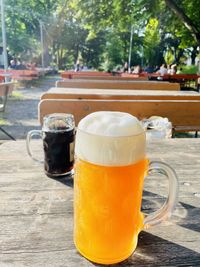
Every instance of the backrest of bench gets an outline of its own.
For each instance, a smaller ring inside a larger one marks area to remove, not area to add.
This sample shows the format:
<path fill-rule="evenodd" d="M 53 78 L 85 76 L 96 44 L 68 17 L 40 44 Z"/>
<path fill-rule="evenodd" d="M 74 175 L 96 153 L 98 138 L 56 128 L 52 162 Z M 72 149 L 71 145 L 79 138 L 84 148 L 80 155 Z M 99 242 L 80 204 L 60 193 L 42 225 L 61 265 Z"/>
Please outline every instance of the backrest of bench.
<path fill-rule="evenodd" d="M 92 100 L 82 100 L 72 99 L 68 100 L 58 99 L 60 100 L 52 99 L 46 99 L 39 102 L 39 119 L 41 123 L 44 116 L 48 114 L 60 112 L 69 113 L 73 114 L 75 117 L 76 124 L 85 116 L 92 112 L 99 111 L 116 111 L 127 112 L 141 119 L 147 118 L 151 116 L 158 116 L 167 117 L 172 122 L 173 126 L 200 126 L 200 101 L 196 100 L 186 101 L 182 100 L 178 101 L 174 100 L 169 101 L 153 100 Z"/>
<path fill-rule="evenodd" d="M 6 73 L 8 75 L 13 79 L 16 80 L 30 80 L 37 79 L 39 76 L 39 72 L 36 70 L 28 70 L 30 69 L 20 70 L 10 69 L 5 72 L 5 70 L 1 69 L 0 70 L 0 74 L 2 74 L 2 75 Z"/>
<path fill-rule="evenodd" d="M 70 80 L 57 81 L 56 83 L 56 87 L 76 88 L 99 89 L 122 89 L 120 90 L 127 89 L 150 90 L 180 90 L 180 85 L 177 83 L 160 82 L 154 81 L 133 81 L 125 80 L 127 81 L 117 80 L 112 81 L 110 80 L 84 80 L 68 79 Z"/>
<path fill-rule="evenodd" d="M 58 88 L 52 88 L 46 92 L 41 96 L 41 99 L 105 99 L 109 100 L 116 99 L 121 100 L 137 100 L 141 99 L 158 100 L 200 100 L 200 94 L 194 91 L 161 91 L 155 90 L 157 91 L 151 90 L 128 90 L 106 89 L 96 89 L 90 90 L 92 89 L 74 88 L 62 88 L 56 87 Z"/>

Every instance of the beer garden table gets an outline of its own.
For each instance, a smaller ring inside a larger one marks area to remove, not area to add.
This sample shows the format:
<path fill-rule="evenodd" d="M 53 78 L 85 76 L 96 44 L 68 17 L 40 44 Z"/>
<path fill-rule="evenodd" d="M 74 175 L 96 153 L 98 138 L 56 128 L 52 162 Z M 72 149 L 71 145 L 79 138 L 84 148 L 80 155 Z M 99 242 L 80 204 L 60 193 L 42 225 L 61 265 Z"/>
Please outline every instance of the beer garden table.
<path fill-rule="evenodd" d="M 27 155 L 24 141 L 11 141 L 0 145 L 0 267 L 20 266 L 54 267 L 61 266 L 65 267 L 100 266 L 87 260 L 78 254 L 73 243 L 73 179 L 66 179 L 56 180 L 46 177 L 43 171 L 43 166 L 32 161 Z M 200 216 L 200 143 L 199 139 L 169 139 L 167 140 L 149 142 L 147 152 L 149 159 L 166 161 L 175 169 L 178 175 L 180 189 L 178 205 L 171 220 L 140 233 L 138 246 L 134 254 L 128 260 L 113 266 L 200 266 L 200 226 L 199 222 Z M 167 184 L 160 176 L 146 177 L 143 201 L 143 209 L 146 213 L 157 209 L 163 203 Z M 42 144 L 36 140 L 33 144 L 36 150 Z"/>

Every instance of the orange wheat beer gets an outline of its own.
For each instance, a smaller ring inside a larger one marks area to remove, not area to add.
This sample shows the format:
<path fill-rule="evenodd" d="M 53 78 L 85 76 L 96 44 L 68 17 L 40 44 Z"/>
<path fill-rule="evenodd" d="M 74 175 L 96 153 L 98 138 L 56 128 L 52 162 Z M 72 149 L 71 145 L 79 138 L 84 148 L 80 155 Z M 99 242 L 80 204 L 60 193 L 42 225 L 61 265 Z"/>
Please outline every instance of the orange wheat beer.
<path fill-rule="evenodd" d="M 141 210 L 142 195 L 144 178 L 149 167 L 149 163 L 145 156 L 145 134 L 138 120 L 129 114 L 118 112 L 95 112 L 84 118 L 79 124 L 76 137 L 76 142 L 75 151 L 77 158 L 75 167 L 74 188 L 74 241 L 77 249 L 83 256 L 96 263 L 109 264 L 116 263 L 124 260 L 130 256 L 137 246 L 138 234 L 144 227 L 144 216 Z"/>

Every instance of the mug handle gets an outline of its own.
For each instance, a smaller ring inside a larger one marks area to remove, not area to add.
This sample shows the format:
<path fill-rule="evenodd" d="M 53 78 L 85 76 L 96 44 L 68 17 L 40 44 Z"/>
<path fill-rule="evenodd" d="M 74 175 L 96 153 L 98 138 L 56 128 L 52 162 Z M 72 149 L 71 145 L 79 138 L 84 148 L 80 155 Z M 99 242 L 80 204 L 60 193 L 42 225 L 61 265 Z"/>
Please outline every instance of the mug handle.
<path fill-rule="evenodd" d="M 34 157 L 32 151 L 31 147 L 30 143 L 31 145 L 31 140 L 33 136 L 40 136 L 42 139 L 42 131 L 40 130 L 31 130 L 33 131 L 29 131 L 27 135 L 26 142 L 26 146 L 28 154 L 33 160 L 40 163 L 44 163 L 44 160 L 40 160 Z"/>
<path fill-rule="evenodd" d="M 144 229 L 146 229 L 152 226 L 159 224 L 163 221 L 171 217 L 171 215 L 176 205 L 178 197 L 178 178 L 175 171 L 167 164 L 163 162 L 156 161 L 152 161 L 149 165 L 149 169 L 148 173 L 151 174 L 158 173 L 164 175 L 168 180 L 169 184 L 168 195 L 166 200 L 163 206 L 158 210 L 148 215 L 145 215 L 144 222 Z"/>

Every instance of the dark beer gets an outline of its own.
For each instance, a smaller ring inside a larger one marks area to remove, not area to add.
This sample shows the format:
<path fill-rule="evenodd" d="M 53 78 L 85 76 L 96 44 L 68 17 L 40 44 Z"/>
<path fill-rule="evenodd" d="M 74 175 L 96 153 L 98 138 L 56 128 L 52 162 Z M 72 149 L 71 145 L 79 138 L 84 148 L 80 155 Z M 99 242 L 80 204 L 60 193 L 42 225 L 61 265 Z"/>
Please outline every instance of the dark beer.
<path fill-rule="evenodd" d="M 45 167 L 45 171 L 48 176 L 60 176 L 68 174 L 72 170 L 74 163 L 74 148 L 75 130 L 73 129 L 68 129 L 70 130 L 64 129 L 66 130 L 48 131 L 49 132 L 44 131 L 43 134 L 43 142 L 45 159 L 44 163 Z"/>

